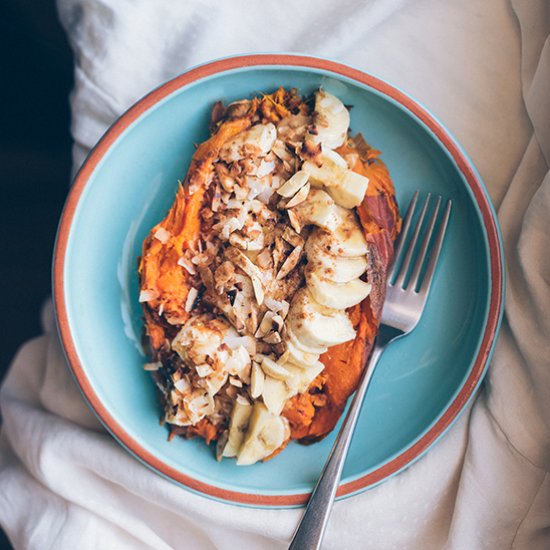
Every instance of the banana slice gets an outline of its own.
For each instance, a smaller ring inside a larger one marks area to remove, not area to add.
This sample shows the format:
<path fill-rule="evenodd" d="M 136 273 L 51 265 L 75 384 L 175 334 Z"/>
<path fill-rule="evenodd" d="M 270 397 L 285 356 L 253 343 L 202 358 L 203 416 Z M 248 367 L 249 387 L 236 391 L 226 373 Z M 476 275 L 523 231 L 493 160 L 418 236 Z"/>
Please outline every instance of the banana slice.
<path fill-rule="evenodd" d="M 369 180 L 367 177 L 347 169 L 345 173 L 343 184 L 328 187 L 327 190 L 337 204 L 346 208 L 353 208 L 358 206 L 362 203 L 369 184 Z"/>
<path fill-rule="evenodd" d="M 308 260 L 308 268 L 316 272 L 322 277 L 337 283 L 346 283 L 361 276 L 366 271 L 367 263 L 365 256 L 360 256 L 347 258 L 343 257 L 334 256 L 328 253 L 313 242 L 308 241 L 310 244 L 306 248 L 306 253 Z"/>
<path fill-rule="evenodd" d="M 307 173 L 301 170 L 299 170 L 290 177 L 276 192 L 280 195 L 286 198 L 289 198 L 296 194 L 307 182 L 309 177 Z"/>
<path fill-rule="evenodd" d="M 265 375 L 259 365 L 255 362 L 252 364 L 251 375 L 250 394 L 253 399 L 256 399 L 260 397 L 263 391 L 265 379 Z"/>
<path fill-rule="evenodd" d="M 335 202 L 325 191 L 315 188 L 311 188 L 306 199 L 291 210 L 297 215 L 301 227 L 310 224 L 329 230 L 334 230 L 337 226 L 340 220 Z"/>
<path fill-rule="evenodd" d="M 343 311 L 323 306 L 316 301 L 306 287 L 296 293 L 288 315 L 289 326 L 300 341 L 306 345 L 330 347 L 351 340 L 355 338 L 355 331 L 347 314 Z"/>
<path fill-rule="evenodd" d="M 269 456 L 284 443 L 287 432 L 285 420 L 281 417 L 271 413 L 263 403 L 256 403 L 253 408 L 249 421 L 249 426 L 243 443 L 237 455 L 237 465 L 250 465 Z"/>
<path fill-rule="evenodd" d="M 270 377 L 280 380 L 286 380 L 290 374 L 286 371 L 285 367 L 279 364 L 270 358 L 266 356 L 264 356 L 261 363 L 261 367 L 265 374 Z"/>
<path fill-rule="evenodd" d="M 321 158 L 322 163 L 320 167 L 314 162 L 306 160 L 302 165 L 302 169 L 308 176 L 310 183 L 315 186 L 322 187 L 324 186 L 329 187 L 343 183 L 345 179 L 345 173 L 348 168 L 346 160 L 336 152 L 331 150 L 323 151 Z"/>
<path fill-rule="evenodd" d="M 336 283 L 324 278 L 320 277 L 317 272 L 310 270 L 306 275 L 306 280 L 308 287 L 316 301 L 325 306 L 337 309 L 346 309 L 360 302 L 368 296 L 371 290 L 371 284 L 364 282 L 358 278 L 345 283 Z"/>
<path fill-rule="evenodd" d="M 264 156 L 270 152 L 274 144 L 277 137 L 277 132 L 276 127 L 271 123 L 266 124 L 258 124 L 240 133 L 224 144 L 220 151 L 219 156 L 221 160 L 228 162 L 232 162 L 240 160 L 253 153 L 258 156 Z"/>
<path fill-rule="evenodd" d="M 368 252 L 368 246 L 365 237 L 361 230 L 353 212 L 340 208 L 338 208 L 341 222 L 335 230 L 331 231 L 326 231 L 316 228 L 311 233 L 306 244 L 306 253 L 309 246 L 312 250 L 315 245 L 333 256 L 339 256 L 348 258 L 352 257 L 363 256 Z"/>
<path fill-rule="evenodd" d="M 349 112 L 339 99 L 323 90 L 319 90 L 315 95 L 315 109 L 314 122 L 317 134 L 308 136 L 316 143 L 321 143 L 324 149 L 333 149 L 342 145 L 346 138 L 350 120 Z"/>
<path fill-rule="evenodd" d="M 284 364 L 286 369 L 293 375 L 288 383 L 289 387 L 297 393 L 302 393 L 306 392 L 313 381 L 318 375 L 318 374 L 324 370 L 324 364 L 319 361 L 317 361 L 314 365 L 304 368 L 302 366 L 289 363 Z"/>
<path fill-rule="evenodd" d="M 315 353 L 309 353 L 302 350 L 297 346 L 293 343 L 292 339 L 288 338 L 285 343 L 288 353 L 288 357 L 289 361 L 303 367 L 304 368 L 308 367 L 313 366 L 317 363 L 319 358 L 319 354 Z M 286 369 L 286 363 L 285 366 Z"/>
<path fill-rule="evenodd" d="M 287 323 L 286 330 L 286 342 L 292 342 L 293 345 L 301 351 L 310 354 L 315 354 L 320 355 L 328 350 L 327 346 L 315 345 L 308 345 L 306 344 L 298 338 L 290 326 Z"/>
<path fill-rule="evenodd" d="M 228 440 L 223 451 L 222 456 L 227 457 L 233 457 L 237 456 L 243 442 L 245 435 L 253 409 L 251 404 L 246 405 L 238 401 L 235 401 L 231 415 L 230 422 Z"/>
<path fill-rule="evenodd" d="M 327 191 L 338 204 L 346 208 L 353 208 L 359 206 L 362 202 L 368 186 L 369 180 L 365 177 L 348 169 L 346 161 L 339 155 L 336 152 L 328 150 L 323 153 L 322 158 L 322 165 L 318 166 L 314 163 L 310 161 L 305 161 L 301 169 L 309 175 L 309 181 L 313 186 L 324 187 Z"/>
<path fill-rule="evenodd" d="M 281 380 L 266 376 L 265 378 L 263 390 L 262 394 L 263 400 L 268 410 L 275 415 L 280 415 L 286 401 L 296 393 L 291 391 L 288 386 L 286 381 Z"/>

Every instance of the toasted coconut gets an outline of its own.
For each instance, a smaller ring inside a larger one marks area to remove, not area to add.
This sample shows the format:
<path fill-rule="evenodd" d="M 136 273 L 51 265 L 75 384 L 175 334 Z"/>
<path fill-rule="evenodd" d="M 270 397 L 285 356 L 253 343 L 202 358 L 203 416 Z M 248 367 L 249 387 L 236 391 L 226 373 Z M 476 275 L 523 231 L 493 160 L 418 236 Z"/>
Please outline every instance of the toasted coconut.
<path fill-rule="evenodd" d="M 186 300 L 185 309 L 186 312 L 190 312 L 193 308 L 196 299 L 198 295 L 198 290 L 194 288 L 191 288 L 189 292 Z"/>
<path fill-rule="evenodd" d="M 159 293 L 153 290 L 141 290 L 140 293 L 139 298 L 139 302 L 148 302 L 156 300 L 159 297 Z"/>
<path fill-rule="evenodd" d="M 195 275 L 197 272 L 193 263 L 184 256 L 183 256 L 178 259 L 177 264 L 185 268 L 187 272 L 191 275 Z"/>
<path fill-rule="evenodd" d="M 297 149 L 296 151 L 301 159 L 305 161 L 310 161 L 318 166 L 322 166 L 322 152 L 321 143 L 314 143 L 313 141 L 306 139 Z"/>
<path fill-rule="evenodd" d="M 172 234 L 168 231 L 162 227 L 159 227 L 153 236 L 163 244 L 165 244 L 169 241 L 172 236 Z"/>
<path fill-rule="evenodd" d="M 268 335 L 264 336 L 262 339 L 265 343 L 272 344 L 278 344 L 282 342 L 281 334 L 275 331 L 271 331 Z"/>

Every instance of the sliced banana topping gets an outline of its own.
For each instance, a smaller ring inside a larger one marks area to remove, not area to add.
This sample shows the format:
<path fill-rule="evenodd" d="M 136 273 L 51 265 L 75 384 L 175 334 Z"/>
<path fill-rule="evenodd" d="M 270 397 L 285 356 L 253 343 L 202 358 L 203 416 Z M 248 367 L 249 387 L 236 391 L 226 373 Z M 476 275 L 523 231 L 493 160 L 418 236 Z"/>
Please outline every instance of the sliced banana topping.
<path fill-rule="evenodd" d="M 251 371 L 251 375 L 250 394 L 253 399 L 259 398 L 263 392 L 265 380 L 265 375 L 259 364 L 253 363 Z"/>
<path fill-rule="evenodd" d="M 362 276 L 361 275 L 366 271 L 367 263 L 365 256 L 349 257 L 350 258 L 335 256 L 330 254 L 313 241 L 306 250 L 308 262 L 308 268 L 314 270 L 322 277 L 337 283 L 345 283 Z"/>
<path fill-rule="evenodd" d="M 287 324 L 286 331 L 286 341 L 291 342 L 300 350 L 306 353 L 320 355 L 327 351 L 328 347 L 326 346 L 315 344 L 317 345 L 306 344 L 299 338 L 297 337 L 289 324 Z"/>
<path fill-rule="evenodd" d="M 316 301 L 325 306 L 338 309 L 346 309 L 360 302 L 368 296 L 371 290 L 371 285 L 357 278 L 345 283 L 337 283 L 322 277 L 314 270 L 310 270 L 306 274 L 307 285 Z"/>
<path fill-rule="evenodd" d="M 271 150 L 277 138 L 277 132 L 276 127 L 271 123 L 266 124 L 258 124 L 238 134 L 233 138 L 224 144 L 219 155 L 220 159 L 227 162 L 232 162 L 241 160 L 248 155 L 254 154 L 260 157 L 267 155 Z"/>
<path fill-rule="evenodd" d="M 340 220 L 335 202 L 325 191 L 315 188 L 311 188 L 306 199 L 293 208 L 292 211 L 298 219 L 301 226 L 312 225 L 331 231 L 335 230 L 338 225 Z"/>
<path fill-rule="evenodd" d="M 290 309 L 288 317 L 289 325 L 300 341 L 306 345 L 330 347 L 351 340 L 355 338 L 355 331 L 349 318 L 344 311 L 324 306 L 316 301 L 308 288 L 303 288 L 297 292 Z"/>
<path fill-rule="evenodd" d="M 241 447 L 245 437 L 251 415 L 253 411 L 253 407 L 250 403 L 244 404 L 238 400 L 235 401 L 231 415 L 228 438 L 227 442 L 223 450 L 222 456 L 227 457 L 235 457 Z"/>
<path fill-rule="evenodd" d="M 296 194 L 307 182 L 309 177 L 307 173 L 303 170 L 299 170 L 290 178 L 278 189 L 277 188 L 277 193 L 283 197 L 289 198 Z"/>
<path fill-rule="evenodd" d="M 324 152 L 321 158 L 322 162 L 321 167 L 310 161 L 303 162 L 302 170 L 308 174 L 311 185 L 325 188 L 335 201 L 341 206 L 348 208 L 353 208 L 359 206 L 363 200 L 369 183 L 368 178 L 350 170 L 345 159 L 333 151 L 329 150 Z"/>
<path fill-rule="evenodd" d="M 358 207 L 363 201 L 369 182 L 369 178 L 347 169 L 342 185 L 328 186 L 328 192 L 339 205 L 348 208 Z"/>
<path fill-rule="evenodd" d="M 263 356 L 262 358 L 261 367 L 266 375 L 275 379 L 282 380 L 286 380 L 289 376 L 289 374 L 285 367 L 280 365 L 268 356 Z"/>
<path fill-rule="evenodd" d="M 249 465 L 266 458 L 281 446 L 284 442 L 287 436 L 288 426 L 286 419 L 270 412 L 263 403 L 258 402 L 253 406 L 253 410 L 249 420 L 248 430 L 241 447 L 238 452 L 237 457 L 237 465 Z"/>
<path fill-rule="evenodd" d="M 301 365 L 296 365 L 289 362 L 286 367 L 291 375 L 287 384 L 290 390 L 296 393 L 302 393 L 308 390 L 309 387 L 313 381 L 324 369 L 324 364 L 317 360 L 314 364 L 305 368 Z"/>
<path fill-rule="evenodd" d="M 350 120 L 349 112 L 337 97 L 323 90 L 319 90 L 315 95 L 315 111 L 314 120 L 315 130 L 307 137 L 316 143 L 321 143 L 324 149 L 333 149 L 342 145 L 346 138 Z"/>
<path fill-rule="evenodd" d="M 334 231 L 327 231 L 317 228 L 313 230 L 305 245 L 306 253 L 313 254 L 313 247 L 319 247 L 331 255 L 336 256 L 349 258 L 351 257 L 364 256 L 368 250 L 367 242 L 353 212 L 339 207 L 338 212 L 340 219 L 340 223 Z"/>
<path fill-rule="evenodd" d="M 304 368 L 306 367 L 313 366 L 318 362 L 319 357 L 319 353 L 311 353 L 304 351 L 300 348 L 294 343 L 293 339 L 289 338 L 285 341 L 286 345 L 286 350 L 288 351 L 289 357 L 288 355 L 289 362 Z"/>
<path fill-rule="evenodd" d="M 291 392 L 286 381 L 266 376 L 262 394 L 262 398 L 266 406 L 271 413 L 278 416 L 282 411 L 284 405 L 289 398 L 293 396 L 296 392 Z"/>

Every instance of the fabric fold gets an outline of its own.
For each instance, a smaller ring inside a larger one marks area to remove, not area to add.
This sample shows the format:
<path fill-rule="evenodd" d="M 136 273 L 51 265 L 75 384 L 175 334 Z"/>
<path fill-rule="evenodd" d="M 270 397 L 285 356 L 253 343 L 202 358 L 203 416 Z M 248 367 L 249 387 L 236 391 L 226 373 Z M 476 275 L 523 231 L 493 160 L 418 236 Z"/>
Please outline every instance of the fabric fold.
<path fill-rule="evenodd" d="M 375 0 L 363 3 L 304 0 L 298 3 L 282 0 L 276 6 L 239 0 L 220 3 L 211 0 L 153 3 L 142 0 L 58 0 L 58 10 L 75 54 L 75 88 L 71 98 L 75 172 L 106 128 L 141 95 L 191 66 L 225 55 L 266 50 L 291 51 L 331 57 L 378 75 L 409 92 L 434 111 L 458 138 L 478 167 L 498 210 L 503 235 L 508 277 L 505 320 L 488 375 L 479 395 L 440 441 L 407 470 L 368 491 L 335 504 L 323 548 L 498 550 L 503 548 L 541 550 L 550 547 L 550 346 L 550 267 L 547 222 L 550 205 L 550 102 L 549 8 L 545 0 L 467 0 L 458 4 L 451 0 Z M 239 548 L 284 549 L 299 520 L 301 510 L 253 509 L 213 501 L 175 485 L 143 466 L 112 439 L 88 408 L 67 368 L 49 305 L 43 311 L 44 336 L 25 344 L 14 360 L 0 392 L 3 423 L 0 435 L 0 521 L 16 548 L 185 548 L 202 550 Z"/>

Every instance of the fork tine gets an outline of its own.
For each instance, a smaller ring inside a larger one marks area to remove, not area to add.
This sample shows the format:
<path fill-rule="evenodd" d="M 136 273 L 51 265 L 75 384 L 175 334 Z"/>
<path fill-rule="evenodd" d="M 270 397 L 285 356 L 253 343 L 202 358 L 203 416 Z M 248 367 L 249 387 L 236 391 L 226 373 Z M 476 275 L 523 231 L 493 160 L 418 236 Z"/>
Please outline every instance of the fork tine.
<path fill-rule="evenodd" d="M 402 264 L 394 284 L 397 288 L 403 288 L 406 277 L 410 267 L 412 255 L 414 251 L 428 206 L 431 197 L 431 193 L 428 193 L 422 209 L 411 240 L 408 245 L 405 258 Z"/>
<path fill-rule="evenodd" d="M 422 267 L 424 263 L 432 236 L 442 200 L 442 196 L 439 196 L 431 217 L 428 223 L 429 225 L 425 233 L 420 251 L 417 258 L 408 286 L 414 290 L 417 288 Z"/>
<path fill-rule="evenodd" d="M 409 205 L 404 219 L 403 224 L 394 253 L 394 259 L 392 267 L 388 277 L 389 282 L 393 277 L 405 241 L 407 237 L 411 225 L 411 221 L 415 210 L 419 194 L 419 191 L 416 191 L 413 196 Z"/>
<path fill-rule="evenodd" d="M 424 277 L 419 288 L 419 293 L 426 297 L 428 294 L 441 250 L 449 219 L 452 206 L 452 201 L 448 199 L 447 204 L 440 227 L 436 236 Z"/>

